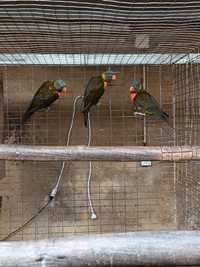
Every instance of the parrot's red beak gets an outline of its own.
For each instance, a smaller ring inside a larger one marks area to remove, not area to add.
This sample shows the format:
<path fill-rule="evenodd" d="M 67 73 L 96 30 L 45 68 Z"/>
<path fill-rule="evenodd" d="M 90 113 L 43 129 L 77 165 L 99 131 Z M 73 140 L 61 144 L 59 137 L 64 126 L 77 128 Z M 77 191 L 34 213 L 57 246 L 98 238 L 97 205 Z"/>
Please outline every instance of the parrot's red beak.
<path fill-rule="evenodd" d="M 117 78 L 117 77 L 114 73 L 112 76 L 112 80 L 116 80 Z"/>
<path fill-rule="evenodd" d="M 134 87 L 132 85 L 130 88 L 130 98 L 132 103 L 134 103 L 135 99 L 137 95 L 137 93 Z"/>
<path fill-rule="evenodd" d="M 61 97 L 66 97 L 68 92 L 67 87 L 64 87 L 61 93 Z"/>
<path fill-rule="evenodd" d="M 59 97 L 63 98 L 64 97 L 66 96 L 68 91 L 67 88 L 68 87 L 63 87 L 62 91 L 60 92 L 58 92 Z"/>

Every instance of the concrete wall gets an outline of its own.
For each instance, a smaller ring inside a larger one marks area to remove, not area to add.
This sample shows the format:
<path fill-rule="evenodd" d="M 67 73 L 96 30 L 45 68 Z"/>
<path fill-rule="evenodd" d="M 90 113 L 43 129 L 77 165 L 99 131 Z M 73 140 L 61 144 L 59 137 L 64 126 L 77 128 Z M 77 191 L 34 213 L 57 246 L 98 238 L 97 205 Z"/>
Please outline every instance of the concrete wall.
<path fill-rule="evenodd" d="M 176 229 L 176 209 L 174 171 L 174 164 L 153 163 L 152 167 L 146 168 L 140 167 L 140 163 L 103 163 L 99 162 L 93 163 L 91 186 L 92 200 L 97 216 L 97 220 L 91 220 L 88 205 L 87 191 L 88 163 L 76 163 L 67 164 L 60 189 L 54 207 L 50 207 L 31 224 L 12 239 L 37 239 L 55 236 L 62 236 L 69 233 L 101 233 L 106 232 L 142 230 Z M 19 121 L 34 93 L 44 80 L 60 78 L 64 79 L 70 88 L 70 95 L 64 99 L 59 100 L 47 111 L 37 112 L 26 125 L 20 139 L 22 144 L 64 145 L 71 117 L 74 96 L 83 95 L 84 87 L 90 77 L 99 73 L 106 68 L 92 67 L 18 67 L 10 67 L 3 70 L 4 88 L 4 102 L 5 122 L 4 133 L 6 141 L 12 134 L 12 130 Z M 0 225 L 0 232 L 2 237 L 19 226 L 32 215 L 35 214 L 54 184 L 59 173 L 61 163 L 33 162 L 24 162 L 20 163 L 6 162 L 6 177 L 0 181 L 0 194 L 3 198 Z M 92 135 L 92 145 L 142 145 L 143 135 L 143 119 L 134 117 L 129 98 L 129 90 L 130 82 L 133 77 L 140 80 L 142 73 L 142 66 L 137 67 L 115 67 L 114 70 L 119 71 L 118 79 L 102 98 L 99 106 L 94 108 L 91 113 Z M 172 106 L 171 67 L 148 66 L 146 72 L 148 89 L 157 99 L 172 118 Z M 174 145 L 173 132 L 168 125 L 150 117 L 147 121 L 147 145 Z M 78 145 L 87 143 L 87 131 L 83 124 L 83 117 L 81 113 L 77 112 L 70 144 Z"/>

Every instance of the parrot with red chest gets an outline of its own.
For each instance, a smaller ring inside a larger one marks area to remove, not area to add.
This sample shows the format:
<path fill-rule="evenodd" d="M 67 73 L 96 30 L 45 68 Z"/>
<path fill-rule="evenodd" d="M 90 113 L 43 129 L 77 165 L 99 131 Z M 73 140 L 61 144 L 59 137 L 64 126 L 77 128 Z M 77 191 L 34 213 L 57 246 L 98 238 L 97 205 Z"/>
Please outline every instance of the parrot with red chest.
<path fill-rule="evenodd" d="M 101 75 L 92 77 L 90 79 L 86 86 L 83 99 L 82 108 L 82 112 L 84 116 L 84 123 L 87 128 L 88 120 L 88 113 L 90 112 L 90 108 L 98 103 L 100 99 L 103 95 L 106 89 L 111 83 L 111 81 L 116 79 L 116 75 L 110 70 L 109 71 L 103 72 Z"/>
<path fill-rule="evenodd" d="M 47 108 L 54 102 L 59 98 L 65 94 L 67 89 L 64 81 L 59 79 L 60 80 L 57 80 L 45 81 L 36 92 L 29 106 L 25 112 L 22 118 L 22 127 L 26 122 L 36 111 Z"/>
<path fill-rule="evenodd" d="M 131 83 L 130 92 L 130 98 L 132 103 L 134 107 L 137 111 L 140 111 L 146 115 L 153 115 L 169 123 L 169 115 L 164 111 L 160 108 L 159 104 L 153 96 L 145 90 L 143 88 L 141 84 L 140 84 L 135 80 L 134 79 Z"/>

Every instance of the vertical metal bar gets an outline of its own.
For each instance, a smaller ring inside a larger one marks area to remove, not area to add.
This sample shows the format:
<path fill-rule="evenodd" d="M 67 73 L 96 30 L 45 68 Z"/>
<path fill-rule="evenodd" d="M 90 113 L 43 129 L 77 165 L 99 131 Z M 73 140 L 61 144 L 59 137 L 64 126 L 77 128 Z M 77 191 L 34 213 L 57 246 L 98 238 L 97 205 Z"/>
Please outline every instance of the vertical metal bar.
<path fill-rule="evenodd" d="M 160 100 L 160 106 L 162 109 L 162 65 L 160 65 L 159 68 L 159 86 Z M 162 142 L 163 133 L 163 129 L 161 128 L 160 127 L 160 132 L 161 138 L 160 142 Z"/>
<path fill-rule="evenodd" d="M 113 131 L 112 116 L 112 86 L 110 85 L 108 86 L 108 90 L 109 98 L 108 96 L 109 107 L 109 111 L 110 127 L 110 141 L 111 145 L 113 142 L 113 138 L 112 140 L 113 135 Z"/>
<path fill-rule="evenodd" d="M 172 77 L 173 81 L 172 86 L 172 91 L 173 97 L 172 99 L 173 103 L 173 140 L 174 138 L 173 143 L 175 147 L 176 144 L 176 130 L 175 132 L 176 126 L 176 99 L 175 88 L 176 78 L 177 80 L 176 71 L 176 66 L 174 65 L 173 64 L 171 68 L 172 70 Z M 177 174 L 176 162 L 174 162 L 173 165 L 173 173 L 174 183 L 173 187 L 174 195 L 174 222 L 176 226 L 177 224 L 177 216 L 176 205 L 177 207 L 176 198 L 176 172 Z"/>
<path fill-rule="evenodd" d="M 143 139 L 143 145 L 146 146 L 147 142 L 147 130 L 146 119 L 146 115 L 144 115 L 143 122 L 143 136 L 144 134 Z M 143 66 L 143 88 L 145 91 L 146 87 L 146 69 L 144 64 Z"/>
<path fill-rule="evenodd" d="M 189 144 L 189 133 L 190 135 L 189 126 L 189 105 L 188 101 L 189 95 L 189 87 L 190 89 L 189 82 L 189 62 L 187 62 L 185 72 L 186 76 L 185 77 L 185 85 L 184 83 L 185 89 L 185 125 L 182 126 L 185 127 L 186 127 L 185 133 L 185 137 L 184 144 Z M 189 194 L 188 189 L 189 191 L 188 170 L 188 162 L 186 162 L 185 167 L 185 175 L 184 180 L 185 178 L 185 192 L 186 192 L 185 196 L 186 214 L 185 219 L 187 223 L 188 221 L 188 210 L 190 209 L 189 198 Z"/>
<path fill-rule="evenodd" d="M 3 76 L 1 71 L 0 76 L 0 142 L 3 143 L 4 127 L 4 101 L 3 84 Z M 5 162 L 4 160 L 0 160 L 0 179 L 4 177 L 5 175 Z"/>

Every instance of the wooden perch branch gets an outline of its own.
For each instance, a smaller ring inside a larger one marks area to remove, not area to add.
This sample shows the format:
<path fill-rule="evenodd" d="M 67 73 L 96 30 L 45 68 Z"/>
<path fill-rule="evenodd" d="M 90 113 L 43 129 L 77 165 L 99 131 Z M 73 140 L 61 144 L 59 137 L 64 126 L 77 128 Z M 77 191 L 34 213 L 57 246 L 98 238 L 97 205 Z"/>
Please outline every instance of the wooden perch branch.
<path fill-rule="evenodd" d="M 134 146 L 124 147 L 126 146 L 114 147 L 102 147 L 72 146 L 66 147 L 62 146 L 39 146 L 17 145 L 8 145 L 0 144 L 0 160 L 23 160 L 46 161 L 128 161 L 139 161 L 143 160 L 162 161 L 172 161 L 195 160 L 200 160 L 200 146 L 178 146 L 174 147 L 170 146 L 162 147 L 156 146 L 152 147 Z"/>
<path fill-rule="evenodd" d="M 200 262 L 200 231 L 172 231 L 170 232 L 145 232 L 113 234 L 70 236 L 65 238 L 35 241 L 22 241 L 0 242 L 0 267 L 11 266 L 9 267 L 20 266 L 55 266 L 59 267 L 72 266 L 76 267 L 89 266 L 182 266 L 197 266 Z"/>

